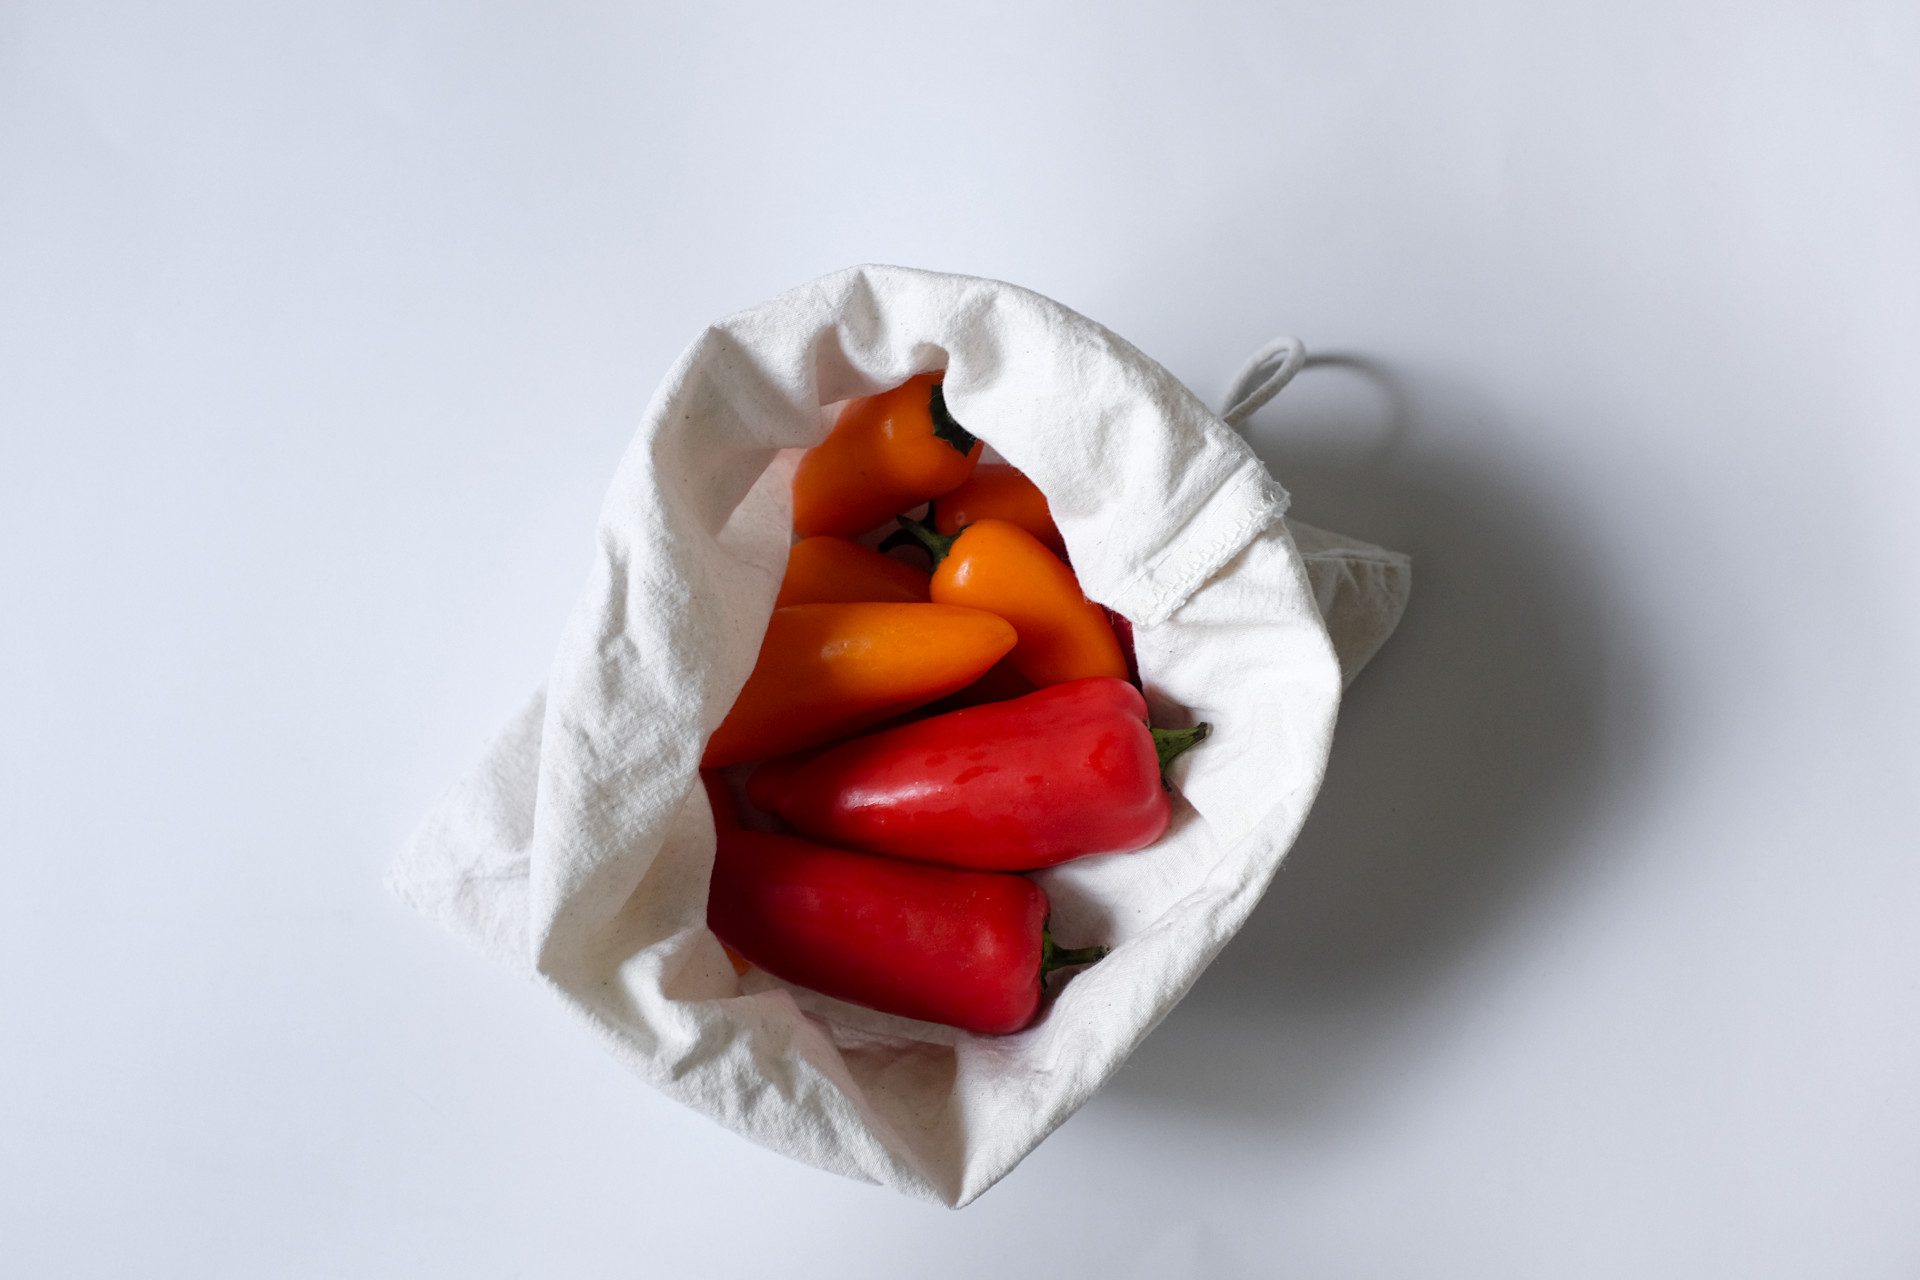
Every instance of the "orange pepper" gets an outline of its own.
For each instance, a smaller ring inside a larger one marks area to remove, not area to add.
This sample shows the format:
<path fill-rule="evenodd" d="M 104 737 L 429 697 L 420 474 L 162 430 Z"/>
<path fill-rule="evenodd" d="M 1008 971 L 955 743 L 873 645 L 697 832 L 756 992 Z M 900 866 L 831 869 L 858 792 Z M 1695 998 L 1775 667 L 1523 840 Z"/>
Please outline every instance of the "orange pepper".
<path fill-rule="evenodd" d="M 819 535 L 802 540 L 790 549 L 788 565 L 775 603 L 776 608 L 799 604 L 873 602 L 929 602 L 929 575 L 898 560 L 842 538 Z"/>
<path fill-rule="evenodd" d="M 967 686 L 1013 649 L 1017 636 L 1008 621 L 977 609 L 938 603 L 862 603 L 801 604 L 774 610 L 754 668 L 734 704 L 709 741 L 701 767 L 716 768 L 773 757 L 833 741 Z"/>
<path fill-rule="evenodd" d="M 934 603 L 968 606 L 998 614 L 1015 628 L 1020 639 L 1009 656 L 1015 669 L 1039 688 L 1091 676 L 1129 677 L 1124 653 L 1101 607 L 1085 598 L 1071 569 L 1030 533 L 1009 521 L 984 519 L 948 538 L 922 522 L 900 517 L 901 532 L 881 545 L 894 544 L 896 539 L 916 541 L 932 554 L 936 565 L 930 584 Z"/>
<path fill-rule="evenodd" d="M 934 521 L 937 531 L 952 536 L 968 525 L 987 518 L 1001 519 L 1020 526 L 1064 559 L 1066 554 L 1064 541 L 1052 518 L 1045 494 L 1027 476 L 1009 464 L 982 463 L 965 483 L 940 499 Z"/>
<path fill-rule="evenodd" d="M 730 945 L 722 941 L 721 945 L 731 965 L 738 976 L 744 976 L 748 970 L 752 967 L 750 962 Z"/>
<path fill-rule="evenodd" d="M 941 373 L 921 375 L 895 389 L 846 404 L 829 438 L 803 455 L 793 479 L 794 527 L 802 537 L 826 534 L 852 538 L 957 487 L 970 477 L 984 447 L 948 414 L 940 387 Z"/>

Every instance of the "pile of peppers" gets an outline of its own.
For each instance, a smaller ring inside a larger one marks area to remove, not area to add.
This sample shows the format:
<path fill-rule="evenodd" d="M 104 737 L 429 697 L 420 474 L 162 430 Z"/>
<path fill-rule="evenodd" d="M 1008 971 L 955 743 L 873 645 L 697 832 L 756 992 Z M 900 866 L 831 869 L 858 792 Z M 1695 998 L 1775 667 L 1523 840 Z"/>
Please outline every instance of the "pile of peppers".
<path fill-rule="evenodd" d="M 937 372 L 846 405 L 828 439 L 802 456 L 792 484 L 796 540 L 755 667 L 701 760 L 718 839 L 707 917 L 741 973 L 754 964 L 787 981 L 874 1009 L 997 1036 L 1026 1028 L 1038 1015 L 1048 972 L 1099 961 L 1107 947 L 1061 948 L 1050 935 L 1047 893 L 1023 873 L 1091 854 L 1135 852 L 1157 841 L 1171 820 L 1165 765 L 1209 733 L 1205 724 L 1182 730 L 1153 729 L 1133 671 L 1127 625 L 1082 594 L 1042 492 L 1012 466 L 980 463 L 983 445 L 948 413 Z M 858 540 L 891 521 L 898 529 L 875 549 Z M 928 557 L 930 572 L 887 553 L 904 547 Z M 737 768 L 746 816 L 719 771 Z"/>

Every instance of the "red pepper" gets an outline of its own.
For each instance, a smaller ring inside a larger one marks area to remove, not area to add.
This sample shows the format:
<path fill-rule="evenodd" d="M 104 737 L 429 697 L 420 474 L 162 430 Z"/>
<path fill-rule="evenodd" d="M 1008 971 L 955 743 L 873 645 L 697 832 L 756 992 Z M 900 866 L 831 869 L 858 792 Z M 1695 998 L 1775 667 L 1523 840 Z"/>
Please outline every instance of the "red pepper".
<path fill-rule="evenodd" d="M 1135 851 L 1157 841 L 1170 822 L 1171 806 L 1161 771 L 1170 760 L 1208 735 L 1205 723 L 1188 730 L 1153 730 L 1142 694 L 1120 679 L 1097 677 L 1059 684 L 1018 699 L 957 711 L 849 741 L 817 755 L 769 761 L 751 776 L 747 793 L 755 806 L 777 815 L 808 836 L 858 850 L 950 866 L 997 871 L 1040 868 L 1090 853 Z"/>
<path fill-rule="evenodd" d="M 1044 976 L 1049 969 L 1093 962 L 1106 953 L 1104 946 L 1066 952 L 1055 947 L 1045 927 L 1050 906 L 1044 890 L 1024 877 L 932 867 L 827 847 L 787 836 L 720 828 L 707 909 L 709 926 L 722 942 L 778 977 L 852 1003 L 984 1034 L 1008 1034 L 1029 1025 L 1038 1011 Z"/>
<path fill-rule="evenodd" d="M 707 794 L 718 839 L 726 839 L 728 833 L 737 833 L 742 829 L 725 784 L 716 770 L 701 770 L 700 777 Z M 751 966 L 750 962 L 733 947 L 722 941 L 723 950 L 736 974 L 743 976 Z"/>

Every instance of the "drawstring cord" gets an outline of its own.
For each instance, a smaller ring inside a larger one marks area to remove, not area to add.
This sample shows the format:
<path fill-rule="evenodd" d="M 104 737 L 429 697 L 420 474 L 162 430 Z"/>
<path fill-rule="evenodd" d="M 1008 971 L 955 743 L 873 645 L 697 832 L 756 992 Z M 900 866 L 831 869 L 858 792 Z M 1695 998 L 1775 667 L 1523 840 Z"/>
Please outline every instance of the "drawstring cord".
<path fill-rule="evenodd" d="M 1304 368 L 1312 363 L 1303 343 L 1296 337 L 1282 336 L 1265 345 L 1251 357 L 1234 380 L 1227 394 L 1219 417 L 1237 431 L 1258 410 L 1271 400 Z"/>

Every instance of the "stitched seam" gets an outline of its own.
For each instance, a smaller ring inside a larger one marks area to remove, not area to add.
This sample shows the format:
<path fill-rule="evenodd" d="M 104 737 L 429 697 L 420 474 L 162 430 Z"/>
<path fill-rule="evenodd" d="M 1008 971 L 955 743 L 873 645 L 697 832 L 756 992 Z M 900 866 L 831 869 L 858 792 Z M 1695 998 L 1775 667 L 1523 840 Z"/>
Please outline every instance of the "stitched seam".
<path fill-rule="evenodd" d="M 1269 496 L 1200 550 L 1182 555 L 1179 574 L 1157 588 L 1150 597 L 1146 622 L 1158 621 L 1170 615 L 1234 552 L 1246 545 L 1257 532 L 1282 517 L 1290 504 L 1290 495 L 1283 491 L 1277 499 Z M 1270 478 L 1251 470 L 1242 471 L 1237 490 Z M 1135 577 L 1136 584 L 1144 580 L 1150 583 L 1163 563 L 1164 559 Z"/>

